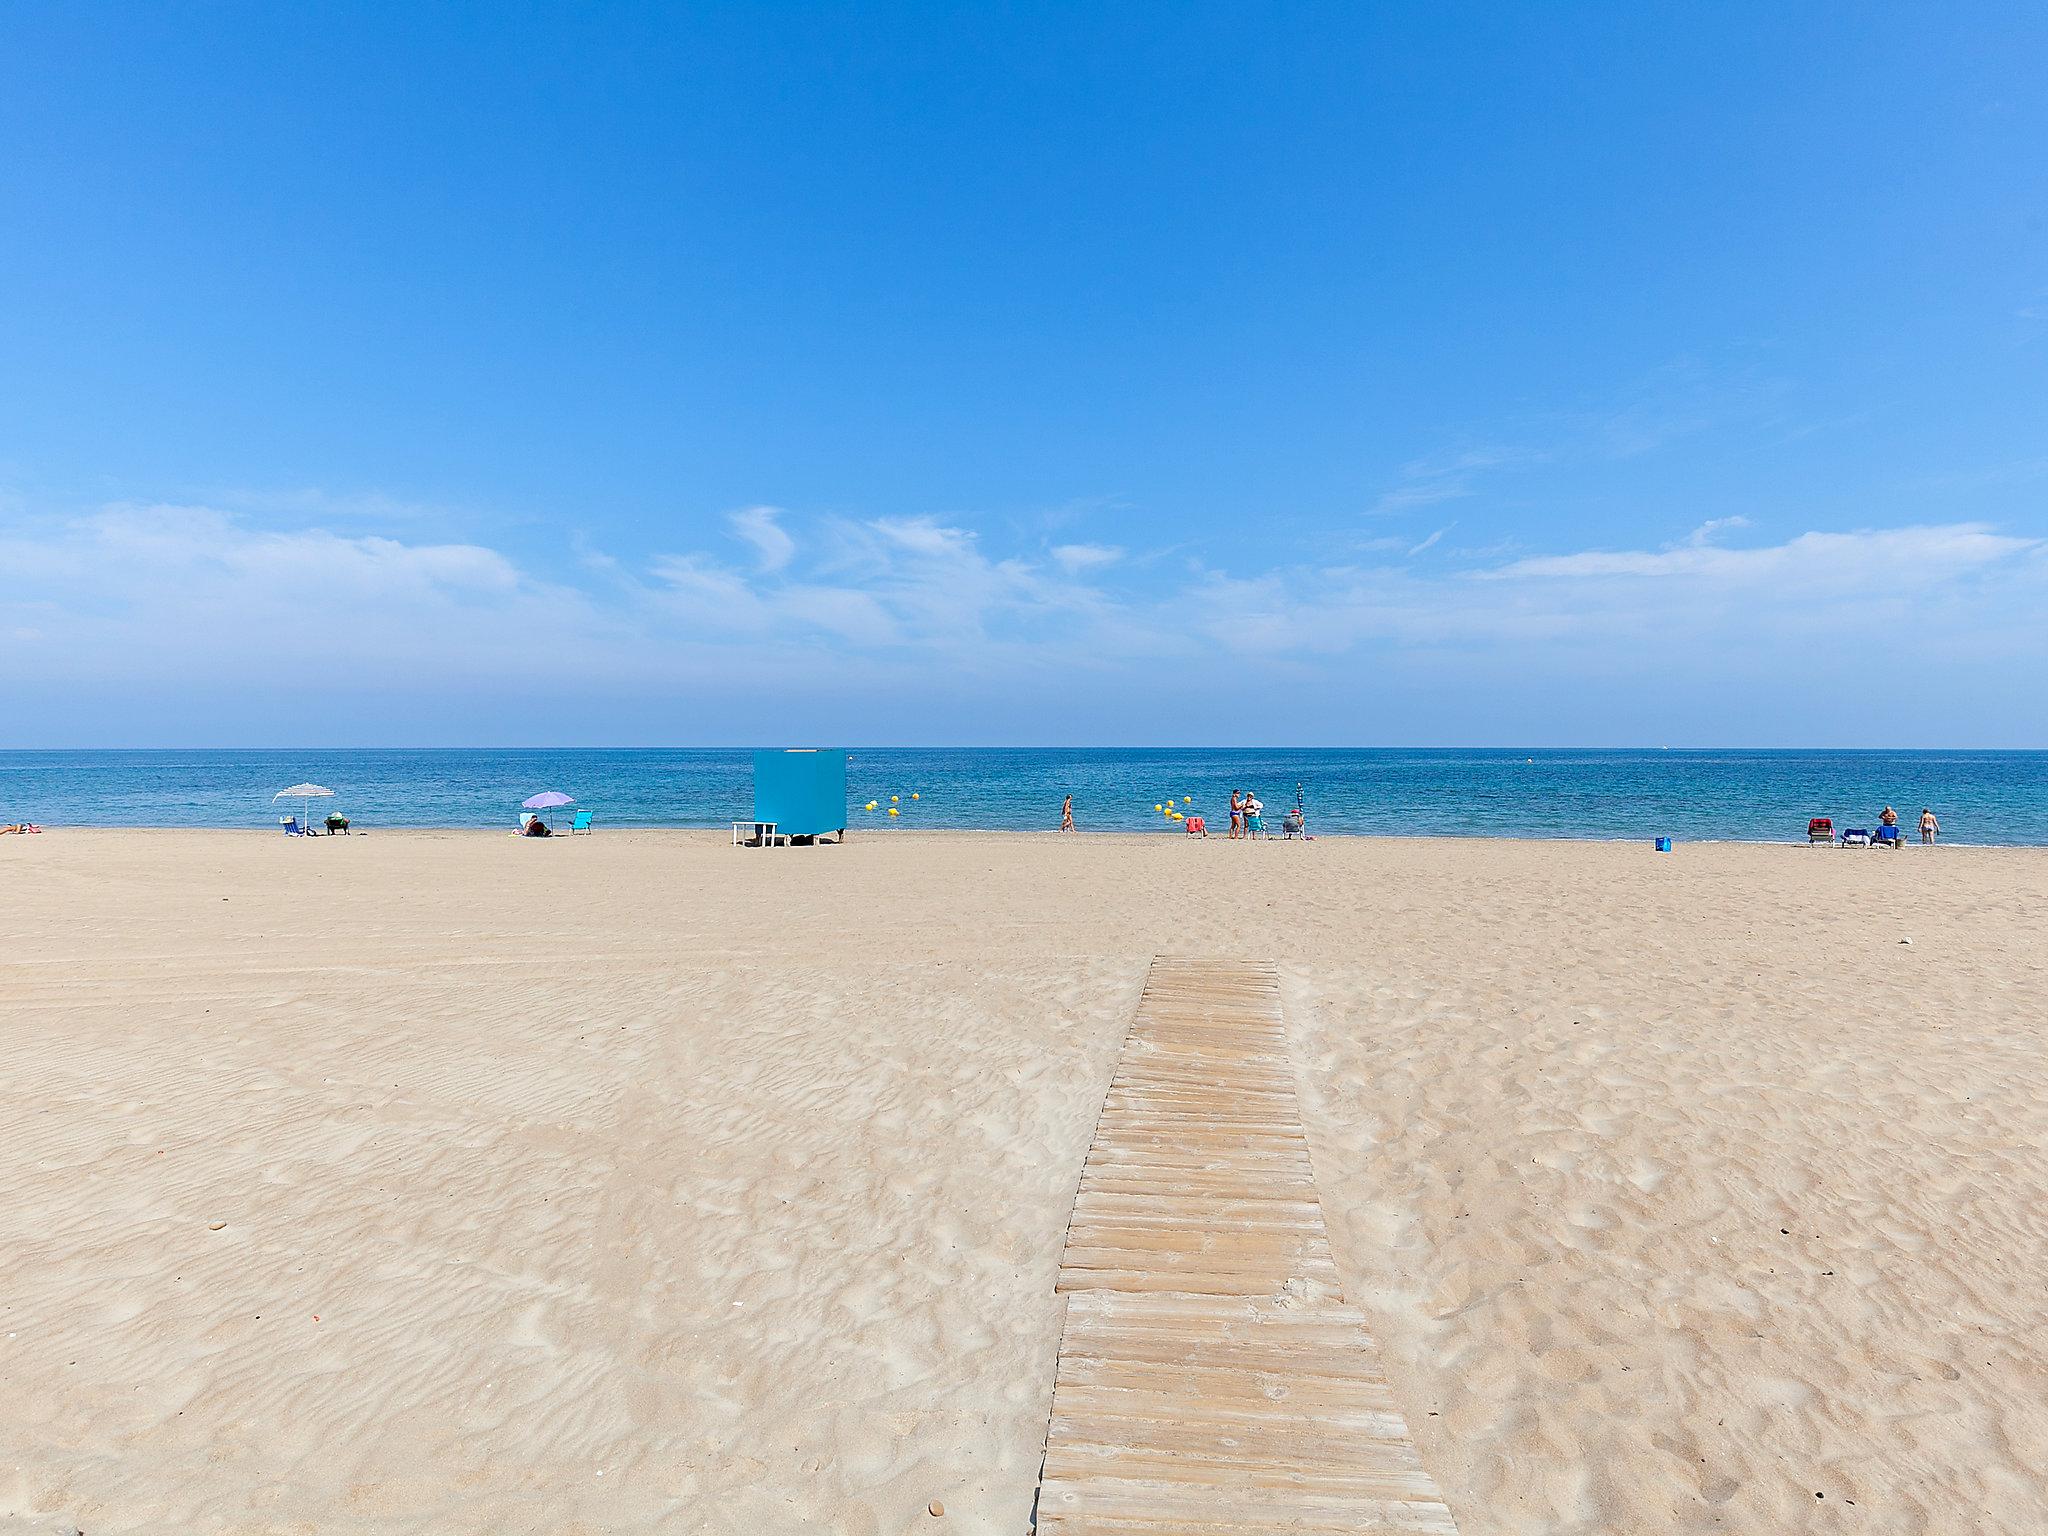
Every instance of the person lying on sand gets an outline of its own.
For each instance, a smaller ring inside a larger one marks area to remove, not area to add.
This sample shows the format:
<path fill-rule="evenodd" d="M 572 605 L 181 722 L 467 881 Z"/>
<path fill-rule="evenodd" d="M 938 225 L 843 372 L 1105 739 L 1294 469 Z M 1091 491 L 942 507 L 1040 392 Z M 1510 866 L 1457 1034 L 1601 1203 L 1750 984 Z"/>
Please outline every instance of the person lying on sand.
<path fill-rule="evenodd" d="M 18 823 L 0 826 L 0 835 L 21 834 L 40 834 L 43 830 L 39 825 L 31 823 Z"/>

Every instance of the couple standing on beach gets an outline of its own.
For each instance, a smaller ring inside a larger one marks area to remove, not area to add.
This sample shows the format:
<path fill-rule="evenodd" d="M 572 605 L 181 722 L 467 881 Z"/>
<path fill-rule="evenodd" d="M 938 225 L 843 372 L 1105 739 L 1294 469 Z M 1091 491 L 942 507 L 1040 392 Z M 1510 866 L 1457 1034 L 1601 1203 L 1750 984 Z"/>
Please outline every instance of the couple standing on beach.
<path fill-rule="evenodd" d="M 1229 838 L 1236 839 L 1264 835 L 1263 820 L 1263 805 L 1250 790 L 1239 791 L 1233 790 L 1230 800 L 1230 819 Z"/>
<path fill-rule="evenodd" d="M 1939 820 L 1930 807 L 1924 807 L 1917 822 L 1922 845 L 1932 846 L 1936 843 L 1939 831 Z M 1880 814 L 1880 827 L 1898 828 L 1899 818 L 1893 807 L 1887 804 Z"/>

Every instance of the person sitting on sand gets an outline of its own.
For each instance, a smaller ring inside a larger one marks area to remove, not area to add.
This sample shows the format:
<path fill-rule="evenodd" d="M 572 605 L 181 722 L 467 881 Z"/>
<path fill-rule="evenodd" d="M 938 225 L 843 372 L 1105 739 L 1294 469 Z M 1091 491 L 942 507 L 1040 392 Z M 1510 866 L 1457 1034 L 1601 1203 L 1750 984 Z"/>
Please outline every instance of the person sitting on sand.
<path fill-rule="evenodd" d="M 536 816 L 529 820 L 522 830 L 522 835 L 529 837 L 548 837 L 552 835 L 551 828 L 540 817 Z"/>
<path fill-rule="evenodd" d="M 1934 812 L 1929 808 L 1924 807 L 1918 820 L 1921 844 L 1930 846 L 1936 843 L 1939 830 L 1939 822 Z"/>
<path fill-rule="evenodd" d="M 1264 836 L 1262 813 L 1263 806 L 1254 793 L 1247 791 L 1244 806 L 1244 820 L 1246 837 Z"/>

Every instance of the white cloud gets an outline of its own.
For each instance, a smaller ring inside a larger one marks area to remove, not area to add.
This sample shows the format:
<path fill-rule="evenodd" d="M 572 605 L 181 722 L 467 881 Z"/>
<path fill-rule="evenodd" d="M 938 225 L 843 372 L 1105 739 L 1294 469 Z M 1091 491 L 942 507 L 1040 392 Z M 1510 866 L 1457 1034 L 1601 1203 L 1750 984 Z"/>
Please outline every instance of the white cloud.
<path fill-rule="evenodd" d="M 1053 547 L 1050 552 L 1053 558 L 1061 567 L 1070 572 L 1081 572 L 1113 565 L 1123 558 L 1124 552 L 1120 547 L 1089 543 L 1073 543 Z"/>
<path fill-rule="evenodd" d="M 1371 516 L 1396 516 L 1479 495 L 1493 482 L 1543 465 L 1608 463 L 1638 458 L 1716 431 L 1773 421 L 1785 389 L 1781 382 L 1745 371 L 1709 368 L 1681 359 L 1655 369 L 1607 397 L 1575 409 L 1526 412 L 1498 425 L 1499 438 L 1459 450 L 1416 457 L 1401 466 L 1396 480 L 1366 510 Z"/>
<path fill-rule="evenodd" d="M 74 559 L 85 550 L 114 570 L 145 564 L 165 572 L 216 573 L 248 580 L 261 589 L 287 594 L 309 586 L 328 596 L 341 589 L 373 594 L 509 592 L 520 580 L 511 562 L 494 550 L 471 544 L 408 544 L 381 536 L 341 536 L 319 529 L 284 531 L 249 530 L 222 511 L 187 506 L 118 504 L 78 522 L 69 552 Z M 73 565 L 75 578 L 89 574 Z"/>
<path fill-rule="evenodd" d="M 1731 547 L 1739 519 L 1715 519 L 1675 547 L 1503 555 L 1476 571 L 1406 563 L 1445 535 L 1381 549 L 1352 545 L 1340 565 L 1284 565 L 1233 573 L 1124 559 L 1112 546 L 1069 544 L 1030 558 L 993 553 L 971 527 L 920 517 L 806 523 L 765 509 L 745 523 L 754 560 L 736 564 L 700 550 L 592 566 L 572 559 L 546 579 L 486 546 L 258 526 L 218 508 L 118 505 L 78 517 L 0 510 L 0 672 L 134 720 L 144 700 L 173 705 L 195 689 L 228 689 L 238 709 L 299 707 L 308 679 L 362 690 L 366 719 L 397 695 L 539 715 L 539 730 L 596 688 L 647 699 L 775 696 L 800 712 L 833 701 L 848 710 L 898 688 L 918 697 L 1049 688 L 1044 678 L 1086 679 L 1086 702 L 1136 720 L 1158 696 L 1162 679 L 1224 674 L 1331 699 L 1412 685 L 1424 676 L 1482 699 L 1538 676 L 1581 680 L 1595 697 L 1618 676 L 1665 683 L 1772 674 L 1831 651 L 1853 681 L 1961 657 L 2004 678 L 2039 677 L 2048 663 L 2048 542 L 1973 522 L 1802 534 L 1770 544 Z M 3 728 L 31 740 L 37 716 L 19 710 Z M 1336 740 L 1347 730 L 1320 718 L 1300 729 Z M 241 739 L 264 739 L 264 720 L 251 719 Z"/>
<path fill-rule="evenodd" d="M 1450 524 L 1439 528 L 1411 547 L 1407 551 L 1408 556 L 1412 558 L 1434 547 L 1456 524 Z"/>
<path fill-rule="evenodd" d="M 1920 582 L 1998 563 L 2043 548 L 2043 540 L 1998 535 L 1985 524 L 1957 524 L 1841 533 L 1807 532 L 1781 545 L 1741 549 L 1718 547 L 1699 540 L 1661 551 L 1595 551 L 1526 558 L 1478 575 L 1494 580 L 1690 577 L 1720 583 L 1756 583 L 1791 578 L 1813 584 L 1835 586 L 1866 581 Z"/>
<path fill-rule="evenodd" d="M 758 630 L 767 620 L 767 608 L 746 577 L 705 557 L 663 555 L 652 561 L 651 575 L 679 600 L 689 615 L 718 626 Z"/>
<path fill-rule="evenodd" d="M 780 525 L 781 510 L 770 506 L 755 506 L 728 514 L 728 523 L 735 535 L 755 548 L 759 568 L 765 571 L 779 571 L 789 564 L 796 551 L 795 541 Z"/>
<path fill-rule="evenodd" d="M 1465 450 L 1448 456 L 1416 459 L 1402 466 L 1398 482 L 1382 493 L 1368 510 L 1368 516 L 1396 515 L 1475 495 L 1478 478 L 1490 471 L 1512 468 L 1539 462 L 1545 455 L 1533 449 L 1503 444 Z"/>
<path fill-rule="evenodd" d="M 891 544 L 914 554 L 932 558 L 957 559 L 970 555 L 976 543 L 976 536 L 968 530 L 939 524 L 927 517 L 875 519 L 869 526 Z"/>
<path fill-rule="evenodd" d="M 1744 528 L 1751 525 L 1749 518 L 1739 515 L 1732 515 L 1724 517 L 1709 519 L 1693 531 L 1688 540 L 1691 545 L 1702 546 L 1711 543 L 1723 530 Z"/>

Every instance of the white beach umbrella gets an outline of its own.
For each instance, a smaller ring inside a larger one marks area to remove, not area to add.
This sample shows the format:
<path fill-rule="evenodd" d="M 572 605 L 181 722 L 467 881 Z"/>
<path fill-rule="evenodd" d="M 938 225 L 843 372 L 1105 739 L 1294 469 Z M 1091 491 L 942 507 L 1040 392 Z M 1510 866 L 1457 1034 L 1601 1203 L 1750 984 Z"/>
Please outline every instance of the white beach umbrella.
<path fill-rule="evenodd" d="M 273 803 L 282 798 L 298 798 L 302 800 L 301 829 L 310 832 L 309 802 L 311 798 L 320 797 L 332 798 L 335 792 L 328 788 L 310 783 L 301 783 L 277 792 L 273 797 Z"/>

